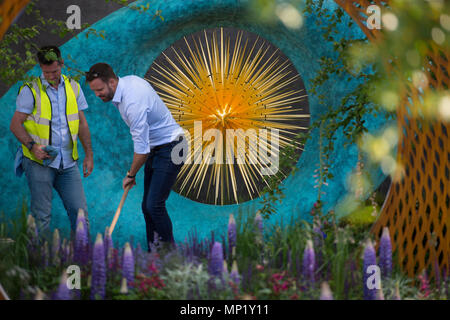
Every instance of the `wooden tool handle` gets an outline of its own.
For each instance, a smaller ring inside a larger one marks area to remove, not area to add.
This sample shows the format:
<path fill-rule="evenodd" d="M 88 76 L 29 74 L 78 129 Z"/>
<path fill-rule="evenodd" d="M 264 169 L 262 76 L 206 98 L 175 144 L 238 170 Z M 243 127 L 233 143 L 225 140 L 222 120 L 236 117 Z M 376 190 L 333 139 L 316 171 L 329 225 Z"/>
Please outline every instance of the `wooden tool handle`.
<path fill-rule="evenodd" d="M 123 206 L 129 190 L 130 190 L 131 184 L 129 184 L 125 189 L 123 194 L 119 205 L 112 222 L 109 228 L 109 235 L 111 236 L 116 224 L 120 214 L 121 210 Z"/>

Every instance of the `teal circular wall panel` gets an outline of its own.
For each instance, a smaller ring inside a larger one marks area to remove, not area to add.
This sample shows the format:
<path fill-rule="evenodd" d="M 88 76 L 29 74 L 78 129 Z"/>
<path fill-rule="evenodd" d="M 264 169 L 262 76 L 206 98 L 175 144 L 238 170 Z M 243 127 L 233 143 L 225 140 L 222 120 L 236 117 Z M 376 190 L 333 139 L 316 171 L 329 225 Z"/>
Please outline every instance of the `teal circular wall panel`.
<path fill-rule="evenodd" d="M 304 17 L 303 27 L 297 30 L 290 30 L 280 23 L 269 25 L 253 21 L 247 16 L 246 1 L 179 0 L 163 1 L 149 1 L 151 8 L 161 8 L 164 22 L 149 15 L 125 8 L 118 10 L 92 26 L 97 30 L 105 30 L 106 40 L 90 35 L 87 39 L 83 32 L 60 47 L 67 66 L 83 70 L 98 62 L 110 63 L 119 76 L 134 74 L 143 77 L 155 59 L 170 45 L 184 36 L 209 28 L 232 27 L 252 32 L 266 39 L 276 46 L 290 59 L 304 82 L 306 91 L 310 92 L 311 82 L 320 68 L 318 59 L 325 55 L 333 57 L 332 46 L 323 40 L 321 27 L 316 24 L 317 17 L 309 15 Z M 122 120 L 118 111 L 111 103 L 105 104 L 93 94 L 83 79 L 81 83 L 90 108 L 85 111 L 91 133 L 94 152 L 94 170 L 91 176 L 83 179 L 91 225 L 91 237 L 104 232 L 106 226 L 110 225 L 123 193 L 121 186 L 122 180 L 132 161 L 133 147 L 129 129 Z M 225 233 L 229 215 L 241 211 L 255 212 L 259 208 L 261 199 L 254 199 L 238 205 L 213 205 L 196 202 L 172 192 L 167 202 L 167 209 L 172 219 L 175 239 L 180 242 L 187 238 L 189 232 L 195 228 L 200 238 L 209 236 L 212 230 L 218 236 Z M 313 175 L 319 161 L 319 133 L 312 131 L 313 138 L 308 141 L 297 164 L 298 171 L 284 180 L 283 184 L 285 196 L 281 204 L 276 205 L 277 213 L 267 223 L 288 222 L 291 216 L 311 220 L 310 211 L 317 197 Z M 29 199 L 29 192 L 25 177 L 15 178 L 13 171 L 13 159 L 19 143 L 9 130 L 9 122 L 15 110 L 15 100 L 20 83 L 12 87 L 0 100 L 0 111 L 3 120 L 0 125 L 1 152 L 3 160 L 0 164 L 2 172 L 0 207 L 7 215 L 12 216 L 23 198 Z M 355 168 L 357 160 L 357 146 L 342 147 L 344 140 L 342 132 L 336 132 L 336 148 L 332 155 L 330 170 L 334 177 L 324 191 L 325 210 L 332 209 L 345 196 L 347 175 Z M 141 207 L 143 192 L 143 169 L 137 175 L 137 185 L 129 193 L 113 235 L 114 240 L 122 244 L 132 236 L 135 242 L 145 243 L 145 227 Z M 359 83 L 347 81 L 343 78 L 330 78 L 323 93 L 327 98 L 327 104 L 336 106 L 342 97 L 356 87 Z M 51 226 L 62 230 L 68 236 L 69 223 L 60 199 L 55 191 L 54 196 Z M 311 123 L 327 110 L 319 104 L 316 96 L 310 95 L 308 99 Z M 370 131 L 374 132 L 384 125 L 382 117 L 364 119 L 369 125 Z M 340 32 L 347 37 L 362 37 L 361 30 L 355 25 Z M 380 170 L 375 170 L 371 173 L 376 187 L 385 178 Z M 41 72 L 37 66 L 29 73 L 37 75 Z M 325 1 L 329 7 L 337 6 L 333 1 Z M 80 146 L 80 160 L 85 156 Z M 136 1 L 137 6 L 148 1 Z M 79 161 L 80 169 L 83 161 Z"/>

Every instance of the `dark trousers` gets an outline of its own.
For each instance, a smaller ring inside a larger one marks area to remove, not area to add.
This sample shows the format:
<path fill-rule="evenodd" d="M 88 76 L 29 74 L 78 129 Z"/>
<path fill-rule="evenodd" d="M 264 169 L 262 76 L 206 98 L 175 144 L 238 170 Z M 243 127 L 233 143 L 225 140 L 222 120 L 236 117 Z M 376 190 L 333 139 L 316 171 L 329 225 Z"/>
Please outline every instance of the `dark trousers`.
<path fill-rule="evenodd" d="M 171 156 L 172 150 L 179 141 L 175 141 L 165 145 L 154 147 L 151 151 L 145 164 L 144 181 L 144 193 L 142 205 L 142 209 L 146 224 L 146 230 L 148 247 L 148 251 L 151 251 L 151 245 L 156 240 L 167 243 L 174 244 L 174 239 L 172 229 L 172 223 L 167 211 L 165 203 L 168 198 L 172 187 L 176 181 L 177 176 L 183 164 L 175 164 L 172 160 Z M 155 239 L 155 232 L 156 232 L 159 239 Z M 181 150 L 180 155 L 184 153 Z"/>

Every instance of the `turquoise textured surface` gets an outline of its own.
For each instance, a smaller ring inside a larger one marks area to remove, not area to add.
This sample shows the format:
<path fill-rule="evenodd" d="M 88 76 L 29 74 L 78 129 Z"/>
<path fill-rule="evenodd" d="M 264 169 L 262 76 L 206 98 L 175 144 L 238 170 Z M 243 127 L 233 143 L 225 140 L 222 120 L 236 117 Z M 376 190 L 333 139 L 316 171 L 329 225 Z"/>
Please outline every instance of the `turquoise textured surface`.
<path fill-rule="evenodd" d="M 93 25 L 96 30 L 105 30 L 106 40 L 90 35 L 87 39 L 83 33 L 64 44 L 61 49 L 67 65 L 86 71 L 91 65 L 98 62 L 105 62 L 111 64 L 119 76 L 134 74 L 143 76 L 157 56 L 174 42 L 182 37 L 206 28 L 229 26 L 251 31 L 270 41 L 289 57 L 303 80 L 307 91 L 311 86 L 310 82 L 319 69 L 318 59 L 323 55 L 334 56 L 331 45 L 323 40 L 321 28 L 316 25 L 314 16 L 306 16 L 303 27 L 298 30 L 289 30 L 280 23 L 268 25 L 251 21 L 246 14 L 246 1 L 182 0 L 160 1 L 149 1 L 151 7 L 161 9 L 165 20 L 152 19 L 151 15 L 124 8 L 117 11 Z M 81 83 L 89 105 L 85 113 L 90 127 L 94 152 L 94 170 L 91 176 L 83 179 L 91 225 L 91 237 L 103 232 L 111 222 L 122 195 L 121 182 L 131 164 L 133 149 L 131 136 L 117 109 L 111 103 L 105 104 L 93 94 L 83 80 Z M 217 206 L 198 203 L 172 192 L 167 202 L 167 208 L 172 220 L 176 241 L 183 241 L 194 227 L 201 238 L 209 235 L 213 229 L 216 235 L 225 234 L 229 214 L 259 208 L 261 199 L 256 199 L 239 205 Z M 310 211 L 316 199 L 313 175 L 319 160 L 318 146 L 319 142 L 318 132 L 313 132 L 314 137 L 307 144 L 297 164 L 299 172 L 283 181 L 286 196 L 282 203 L 276 206 L 278 214 L 270 218 L 269 224 L 283 219 L 286 223 L 293 214 L 310 221 Z M 25 177 L 15 178 L 13 170 L 14 153 L 19 143 L 9 130 L 9 122 L 14 112 L 18 83 L 12 87 L 0 100 L 0 111 L 2 120 L 0 124 L 1 147 L 3 158 L 0 164 L 2 170 L 0 210 L 12 215 L 23 198 L 29 199 L 29 192 Z M 135 242 L 145 243 L 145 227 L 141 207 L 143 191 L 143 169 L 137 174 L 137 185 L 129 193 L 113 235 L 114 240 L 122 244 L 132 236 Z M 347 175 L 356 167 L 357 155 L 356 145 L 343 149 L 343 134 L 337 131 L 336 149 L 332 156 L 331 171 L 335 177 L 324 190 L 325 209 L 333 208 L 345 195 L 347 186 L 346 181 Z M 359 83 L 350 83 L 343 79 L 331 78 L 326 85 L 327 104 L 336 106 L 344 95 Z M 67 237 L 69 224 L 61 201 L 55 191 L 52 215 L 52 227 L 58 227 Z M 312 122 L 325 111 L 325 107 L 319 105 L 317 97 L 308 96 Z M 367 119 L 372 132 L 382 127 L 386 121 L 381 117 Z M 341 31 L 347 37 L 362 36 L 359 28 L 355 26 Z M 385 178 L 379 169 L 371 172 L 376 187 Z M 84 153 L 80 144 L 80 170 Z M 29 73 L 38 74 L 40 69 L 36 67 Z M 75 59 L 76 63 L 67 59 L 68 54 Z M 334 1 L 327 1 L 328 6 L 334 6 Z M 136 1 L 137 6 L 148 1 Z"/>

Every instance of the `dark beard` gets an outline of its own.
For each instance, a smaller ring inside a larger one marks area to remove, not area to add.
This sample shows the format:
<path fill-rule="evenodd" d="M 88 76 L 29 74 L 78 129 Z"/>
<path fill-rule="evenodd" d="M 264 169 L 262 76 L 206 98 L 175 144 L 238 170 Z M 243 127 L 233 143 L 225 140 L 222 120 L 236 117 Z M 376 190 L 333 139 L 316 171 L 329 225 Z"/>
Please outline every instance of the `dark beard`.
<path fill-rule="evenodd" d="M 114 93 L 112 89 L 109 85 L 107 85 L 108 89 L 108 93 L 106 97 L 101 99 L 105 102 L 108 102 L 112 100 L 114 96 Z"/>

